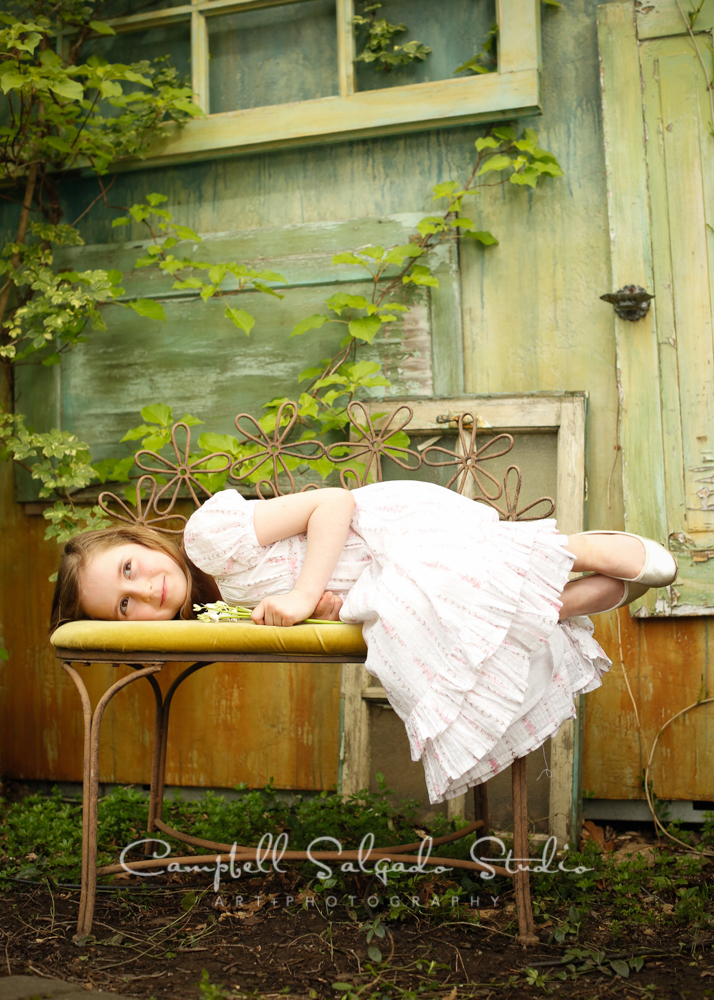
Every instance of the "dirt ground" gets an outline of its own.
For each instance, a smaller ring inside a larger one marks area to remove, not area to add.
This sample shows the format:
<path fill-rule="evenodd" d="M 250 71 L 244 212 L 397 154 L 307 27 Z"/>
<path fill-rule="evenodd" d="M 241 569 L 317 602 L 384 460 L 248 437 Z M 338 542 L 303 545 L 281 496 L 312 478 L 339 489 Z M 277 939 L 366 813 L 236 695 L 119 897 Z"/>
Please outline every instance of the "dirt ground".
<path fill-rule="evenodd" d="M 303 881 L 295 872 L 273 877 L 254 888 L 244 883 L 242 903 L 224 893 L 216 897 L 211 887 L 178 881 L 161 887 L 126 878 L 122 893 L 102 891 L 98 896 L 92 939 L 73 943 L 79 899 L 78 891 L 18 886 L 0 897 L 0 961 L 3 975 L 40 975 L 139 998 L 216 999 L 221 996 L 332 998 L 415 998 L 425 995 L 444 998 L 547 996 L 682 999 L 714 996 L 714 935 L 697 933 L 684 927 L 650 929 L 637 924 L 615 939 L 593 909 L 583 921 L 578 938 L 559 944 L 547 943 L 552 929 L 547 922 L 538 929 L 542 943 L 525 951 L 516 940 L 512 893 L 500 895 L 494 907 L 490 896 L 482 893 L 478 904 L 457 913 L 437 913 L 432 901 L 427 914 L 411 909 L 401 922 L 387 921 L 388 902 L 381 896 L 368 923 L 355 919 L 354 898 L 341 897 L 334 906 L 302 889 Z M 640 970 L 632 967 L 626 979 L 609 964 L 641 956 Z M 204 970 L 226 993 L 198 987 Z M 359 900 L 375 886 L 355 884 Z M 381 962 L 367 952 L 377 944 L 381 951 Z M 560 961 L 569 948 L 571 961 L 566 967 Z M 379 917 L 378 936 L 367 937 Z"/>

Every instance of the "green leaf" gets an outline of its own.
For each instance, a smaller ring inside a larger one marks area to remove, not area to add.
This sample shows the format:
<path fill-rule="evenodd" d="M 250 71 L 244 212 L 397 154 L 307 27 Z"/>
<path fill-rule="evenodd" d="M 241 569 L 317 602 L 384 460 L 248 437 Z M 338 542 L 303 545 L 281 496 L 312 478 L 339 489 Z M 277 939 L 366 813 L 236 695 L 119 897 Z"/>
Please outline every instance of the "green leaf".
<path fill-rule="evenodd" d="M 285 296 L 268 286 L 263 283 L 256 280 L 253 283 L 255 288 L 259 291 L 263 293 L 269 294 L 282 300 Z"/>
<path fill-rule="evenodd" d="M 493 130 L 493 135 L 502 141 L 511 142 L 516 138 L 517 133 L 514 128 L 506 126 L 499 126 Z"/>
<path fill-rule="evenodd" d="M 151 207 L 155 207 L 167 201 L 169 197 L 163 194 L 154 192 L 147 195 L 146 198 L 147 204 L 151 206 Z"/>
<path fill-rule="evenodd" d="M 194 230 L 184 226 L 174 225 L 173 228 L 177 236 L 182 240 L 194 240 L 201 242 L 201 238 L 196 234 Z"/>
<path fill-rule="evenodd" d="M 227 267 L 224 265 L 215 265 L 210 268 L 208 273 L 209 279 L 216 286 L 221 283 L 227 272 Z"/>
<path fill-rule="evenodd" d="M 117 285 L 121 281 L 123 277 L 123 273 L 117 269 L 112 269 L 107 272 L 107 279 L 111 285 Z"/>
<path fill-rule="evenodd" d="M 321 314 L 314 314 L 297 323 L 291 332 L 290 337 L 299 336 L 310 330 L 319 328 L 327 322 L 330 322 L 330 318 Z"/>
<path fill-rule="evenodd" d="M 148 436 L 143 440 L 142 444 L 145 449 L 158 452 L 167 444 L 170 439 L 170 434 L 167 432 L 163 433 L 155 433 Z"/>
<path fill-rule="evenodd" d="M 191 890 L 182 897 L 181 901 L 181 905 L 185 912 L 189 912 L 196 905 L 197 897 L 196 893 L 192 890 Z"/>
<path fill-rule="evenodd" d="M 50 136 L 45 137 L 45 144 L 61 152 L 66 153 L 70 153 L 72 148 L 69 142 L 59 137 L 50 135 Z"/>
<path fill-rule="evenodd" d="M 337 467 L 324 455 L 320 458 L 310 462 L 310 468 L 317 472 L 323 480 Z"/>
<path fill-rule="evenodd" d="M 454 70 L 452 75 L 469 70 L 471 70 L 478 74 L 483 74 L 491 72 L 491 70 L 481 62 L 482 56 L 481 54 L 477 54 L 466 62 L 462 64 Z"/>
<path fill-rule="evenodd" d="M 100 93 L 102 98 L 118 97 L 122 95 L 123 91 L 121 85 L 115 81 L 104 80 L 100 84 Z"/>
<path fill-rule="evenodd" d="M 439 282 L 437 277 L 430 272 L 429 268 L 419 265 L 414 265 L 408 274 L 402 278 L 404 284 L 412 283 L 416 285 L 425 286 L 439 287 Z"/>
<path fill-rule="evenodd" d="M 609 962 L 611 968 L 623 978 L 629 978 L 630 968 L 626 961 L 619 960 L 613 960 Z"/>
<path fill-rule="evenodd" d="M 360 253 L 374 260 L 381 261 L 385 252 L 384 247 L 378 246 L 370 246 L 360 250 Z"/>
<path fill-rule="evenodd" d="M 128 441 L 137 440 L 143 437 L 147 434 L 153 432 L 154 429 L 144 424 L 127 431 L 121 439 L 121 443 Z"/>
<path fill-rule="evenodd" d="M 433 189 L 434 192 L 433 201 L 442 197 L 451 197 L 460 189 L 459 182 L 452 180 L 435 185 Z"/>
<path fill-rule="evenodd" d="M 424 251 L 421 247 L 411 242 L 410 244 L 397 246 L 390 249 L 383 260 L 389 263 L 394 263 L 401 266 L 406 257 L 415 258 L 423 255 Z"/>
<path fill-rule="evenodd" d="M 105 35 L 115 35 L 116 33 L 114 29 L 108 24 L 102 21 L 93 20 L 89 22 L 89 28 L 98 34 Z"/>
<path fill-rule="evenodd" d="M 227 452 L 233 455 L 238 455 L 240 450 L 241 445 L 237 438 L 231 435 L 223 435 L 211 432 L 203 432 L 198 439 L 198 444 L 203 452 L 208 453 L 219 451 Z"/>
<path fill-rule="evenodd" d="M 42 365 L 47 366 L 58 364 L 61 362 L 61 357 L 59 353 L 53 353 L 48 356 L 41 361 Z"/>
<path fill-rule="evenodd" d="M 81 101 L 84 93 L 82 86 L 79 82 L 68 79 L 53 81 L 49 83 L 49 89 L 61 96 L 73 101 Z"/>
<path fill-rule="evenodd" d="M 332 265 L 343 264 L 355 264 L 366 267 L 364 260 L 363 260 L 352 252 L 342 252 L 344 253 L 335 254 L 331 260 Z"/>
<path fill-rule="evenodd" d="M 197 277 L 190 277 L 182 281 L 176 280 L 172 286 L 172 290 L 201 289 L 204 287 L 204 281 Z"/>
<path fill-rule="evenodd" d="M 342 292 L 332 295 L 325 303 L 335 312 L 340 316 L 344 308 L 366 308 L 368 304 L 367 299 L 362 296 L 357 296 Z"/>
<path fill-rule="evenodd" d="M 348 326 L 349 332 L 352 336 L 371 344 L 376 334 L 381 327 L 382 322 L 379 316 L 367 316 L 351 320 Z"/>
<path fill-rule="evenodd" d="M 189 426 L 194 426 L 204 424 L 205 422 L 199 418 L 186 413 L 180 418 L 181 421 Z"/>
<path fill-rule="evenodd" d="M 534 165 L 530 165 L 521 172 L 513 173 L 509 179 L 512 184 L 522 186 L 526 185 L 535 188 L 537 183 L 540 172 Z"/>
<path fill-rule="evenodd" d="M 498 245 L 499 241 L 490 233 L 486 231 L 465 232 L 464 235 L 477 240 L 486 246 L 494 245 Z"/>
<path fill-rule="evenodd" d="M 0 82 L 4 93 L 6 94 L 12 89 L 21 89 L 22 86 L 30 82 L 29 78 L 25 77 L 19 73 L 11 70 L 4 73 L 0 79 Z"/>
<path fill-rule="evenodd" d="M 140 412 L 143 419 L 151 424 L 157 424 L 163 427 L 168 426 L 172 419 L 172 409 L 165 404 L 159 403 L 146 406 Z"/>
<path fill-rule="evenodd" d="M 378 963 L 382 961 L 382 954 L 379 948 L 375 945 L 371 945 L 367 950 L 367 953 L 370 959 L 375 962 Z"/>
<path fill-rule="evenodd" d="M 423 218 L 417 225 L 417 229 L 422 236 L 444 231 L 445 227 L 444 219 L 441 217 L 432 216 Z"/>
<path fill-rule="evenodd" d="M 263 270 L 259 272 L 251 272 L 251 277 L 269 281 L 277 282 L 288 285 L 289 283 L 285 277 L 279 273 L 271 270 Z"/>
<path fill-rule="evenodd" d="M 475 145 L 476 148 L 479 152 L 486 148 L 498 148 L 503 140 L 499 140 L 494 136 L 486 136 L 476 140 Z"/>
<path fill-rule="evenodd" d="M 478 176 L 485 174 L 487 172 L 496 171 L 500 171 L 512 166 L 512 159 L 504 154 L 497 154 L 486 161 L 482 166 L 478 172 Z"/>
<path fill-rule="evenodd" d="M 113 228 L 130 225 L 130 220 L 126 217 L 120 217 L 113 219 L 111 224 Z"/>
<path fill-rule="evenodd" d="M 231 307 L 227 307 L 224 314 L 226 318 L 231 319 L 234 324 L 248 335 L 255 324 L 255 318 L 244 310 Z"/>
<path fill-rule="evenodd" d="M 147 299 L 138 299 L 134 301 L 126 304 L 141 316 L 158 321 L 166 321 L 166 315 L 163 306 L 158 301 Z"/>

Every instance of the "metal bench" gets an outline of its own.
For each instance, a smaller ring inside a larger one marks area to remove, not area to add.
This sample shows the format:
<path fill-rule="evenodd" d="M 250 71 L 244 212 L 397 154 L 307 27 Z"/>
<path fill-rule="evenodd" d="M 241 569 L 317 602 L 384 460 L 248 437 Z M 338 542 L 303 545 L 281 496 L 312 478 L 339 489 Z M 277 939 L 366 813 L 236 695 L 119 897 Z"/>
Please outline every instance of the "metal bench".
<path fill-rule="evenodd" d="M 134 623 L 85 621 L 63 624 L 51 637 L 58 658 L 79 691 L 84 719 L 82 876 L 77 935 L 91 933 L 98 875 L 163 866 L 175 861 L 183 864 L 216 863 L 216 851 L 239 861 L 256 861 L 258 848 L 210 842 L 178 831 L 163 823 L 162 814 L 170 708 L 177 688 L 189 677 L 214 662 L 308 662 L 341 664 L 343 673 L 365 662 L 366 650 L 360 627 L 346 624 L 298 625 L 291 628 L 257 627 L 251 623 L 155 622 Z M 325 454 L 343 467 L 339 475 L 344 488 L 383 478 L 383 462 L 388 459 L 404 469 L 449 467 L 455 470 L 448 484 L 497 508 L 504 519 L 535 519 L 532 510 L 543 503 L 545 518 L 554 511 L 554 502 L 546 496 L 519 510 L 521 471 L 510 465 L 501 481 L 483 466 L 488 460 L 505 455 L 513 445 L 513 436 L 502 432 L 481 445 L 477 417 L 470 413 L 448 414 L 446 420 L 458 434 L 454 450 L 429 442 L 420 452 L 391 440 L 409 425 L 413 410 L 405 403 L 376 422 L 362 404 L 350 403 L 351 440 L 326 447 L 319 441 L 291 441 L 298 405 L 285 402 L 278 412 L 275 432 L 267 434 L 250 414 L 239 414 L 235 423 L 253 453 L 237 460 L 225 452 L 190 461 L 190 427 L 178 422 L 171 431 L 176 463 L 152 451 L 140 451 L 135 461 L 144 474 L 137 483 L 137 502 L 134 510 L 113 493 L 101 493 L 99 503 L 111 518 L 169 533 L 181 533 L 185 519 L 174 510 L 177 499 L 187 492 L 196 506 L 201 505 L 196 491 L 211 495 L 197 476 L 209 472 L 229 472 L 229 483 L 242 486 L 268 463 L 271 475 L 254 485 L 259 497 L 295 492 L 296 481 L 286 459 L 311 460 Z M 151 770 L 148 833 L 160 832 L 198 848 L 210 849 L 210 855 L 147 859 L 97 869 L 98 756 L 101 720 L 108 703 L 123 687 L 145 677 L 153 689 L 156 709 Z M 513 760 L 512 773 L 514 857 L 522 859 L 529 855 L 525 757 Z M 100 662 L 131 666 L 133 672 L 108 687 L 92 711 L 88 690 L 76 666 Z M 514 879 L 520 941 L 525 945 L 536 943 L 527 866 L 514 873 L 494 864 L 489 867 Z M 488 806 L 485 785 L 475 788 L 476 820 L 455 833 L 434 842 L 436 847 L 487 827 Z M 418 844 L 372 848 L 369 863 L 384 859 L 417 861 Z M 168 661 L 189 663 L 163 696 L 155 677 Z M 438 857 L 427 862 L 480 871 L 487 867 L 479 862 Z M 357 860 L 357 852 L 313 852 L 314 859 Z M 306 852 L 286 851 L 282 861 L 308 861 Z M 177 433 L 186 433 L 186 446 L 179 446 Z M 157 485 L 156 475 L 170 476 L 169 482 Z"/>

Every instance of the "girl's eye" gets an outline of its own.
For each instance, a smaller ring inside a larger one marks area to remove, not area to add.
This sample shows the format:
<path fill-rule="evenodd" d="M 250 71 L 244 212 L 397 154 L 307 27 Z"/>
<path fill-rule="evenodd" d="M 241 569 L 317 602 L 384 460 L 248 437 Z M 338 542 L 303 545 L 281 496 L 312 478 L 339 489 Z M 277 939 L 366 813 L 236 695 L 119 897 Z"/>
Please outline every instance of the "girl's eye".
<path fill-rule="evenodd" d="M 120 603 L 120 612 L 124 615 L 126 615 L 128 606 L 128 598 L 124 598 Z"/>
<path fill-rule="evenodd" d="M 130 560 L 125 563 L 124 568 L 124 573 L 125 577 L 129 578 L 131 570 L 131 562 Z"/>

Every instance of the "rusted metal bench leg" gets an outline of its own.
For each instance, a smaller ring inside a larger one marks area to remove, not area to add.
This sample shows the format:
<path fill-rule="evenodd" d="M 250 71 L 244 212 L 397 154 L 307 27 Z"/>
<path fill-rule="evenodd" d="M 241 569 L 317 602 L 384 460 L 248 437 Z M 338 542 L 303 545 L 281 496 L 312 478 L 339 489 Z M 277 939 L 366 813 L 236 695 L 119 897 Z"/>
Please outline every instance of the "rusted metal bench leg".
<path fill-rule="evenodd" d="M 92 720 L 91 702 L 85 685 L 80 675 L 69 662 L 63 661 L 61 666 L 72 679 L 79 693 L 83 712 L 83 791 L 82 836 L 81 887 L 78 920 L 78 932 L 83 923 L 86 906 L 88 880 L 89 834 L 90 798 L 90 744 Z"/>
<path fill-rule="evenodd" d="M 82 867 L 81 893 L 76 936 L 85 936 L 91 933 L 95 901 L 97 872 L 98 794 L 98 772 L 99 738 L 102 716 L 107 705 L 117 692 L 137 679 L 157 672 L 162 669 L 163 663 L 150 664 L 120 679 L 105 692 L 91 716 L 91 705 L 87 690 L 80 676 L 67 661 L 61 665 L 72 678 L 80 694 L 84 716 L 83 808 Z"/>
<path fill-rule="evenodd" d="M 482 820 L 483 824 L 483 835 L 487 838 L 490 834 L 490 828 L 488 798 L 487 783 L 483 782 L 473 787 L 474 817 L 474 821 Z M 482 852 L 483 856 L 489 856 L 490 846 L 490 842 L 486 841 L 482 846 Z"/>
<path fill-rule="evenodd" d="M 163 700 L 160 722 L 160 732 L 158 717 L 156 733 L 161 737 L 157 742 L 155 734 L 154 754 L 158 745 L 159 749 L 156 776 L 156 782 L 154 785 L 154 765 L 152 761 L 152 786 L 150 796 L 150 822 L 149 831 L 157 829 L 156 820 L 162 820 L 169 724 L 170 710 L 175 692 L 183 681 L 200 669 L 211 664 L 214 661 L 200 661 L 189 666 L 175 679 L 169 687 Z"/>
<path fill-rule="evenodd" d="M 152 758 L 147 832 L 151 833 L 156 830 L 155 824 L 157 805 L 162 743 L 163 696 L 160 688 L 154 676 L 148 675 L 147 679 L 151 685 L 155 698 L 155 719 L 152 752 Z M 146 856 L 150 857 L 160 846 L 155 842 L 147 840 L 145 851 Z"/>
<path fill-rule="evenodd" d="M 529 863 L 517 860 L 528 858 L 528 824 L 526 774 L 526 757 L 522 757 L 514 759 L 512 767 L 513 835 L 513 853 L 516 872 L 514 879 L 519 935 L 519 940 L 524 947 L 538 943 L 538 939 L 535 933 L 530 890 L 530 882 Z"/>

